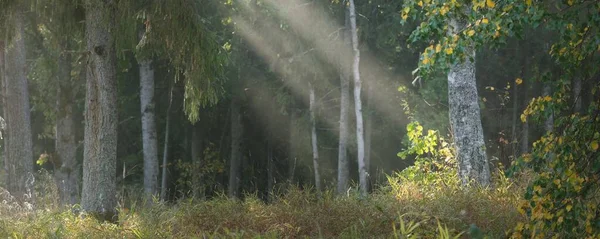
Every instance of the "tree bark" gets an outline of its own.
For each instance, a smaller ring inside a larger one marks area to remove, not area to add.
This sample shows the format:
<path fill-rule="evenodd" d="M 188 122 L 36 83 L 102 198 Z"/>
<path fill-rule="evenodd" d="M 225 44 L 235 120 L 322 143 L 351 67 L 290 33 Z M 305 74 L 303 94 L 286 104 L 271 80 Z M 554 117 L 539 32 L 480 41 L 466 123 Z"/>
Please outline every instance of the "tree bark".
<path fill-rule="evenodd" d="M 27 71 L 25 38 L 25 22 L 23 13 L 15 7 L 12 14 L 8 17 L 9 27 L 13 30 L 9 40 L 8 38 L 5 52 L 5 70 L 6 96 L 5 112 L 7 120 L 7 136 L 9 143 L 6 149 L 7 153 L 7 157 L 5 162 L 7 190 L 18 199 L 28 201 L 33 200 L 33 184 L 34 180 L 33 171 L 33 162 L 32 139 L 30 117 L 30 107 L 27 76 Z"/>
<path fill-rule="evenodd" d="M 361 94 L 362 88 L 359 68 L 360 64 L 360 52 L 358 48 L 358 38 L 354 0 L 349 0 L 349 8 L 350 26 L 353 54 L 354 52 L 352 70 L 354 82 L 354 96 L 356 120 L 357 157 L 359 172 L 359 186 L 362 197 L 367 196 L 368 192 L 368 182 L 367 167 L 365 163 L 364 140 L 364 128 L 362 110 L 362 105 Z"/>
<path fill-rule="evenodd" d="M 78 203 L 80 167 L 77 163 L 76 154 L 77 147 L 75 138 L 74 117 L 73 113 L 74 107 L 73 80 L 71 76 L 72 65 L 71 54 L 66 52 L 69 48 L 68 40 L 61 44 L 62 50 L 58 58 L 58 72 L 56 112 L 56 137 L 55 146 L 59 165 L 55 165 L 55 178 L 59 191 L 61 201 L 61 205 L 72 205 Z"/>
<path fill-rule="evenodd" d="M 102 1 L 92 0 L 86 0 L 86 30 L 87 50 L 90 54 L 88 60 L 85 122 L 82 204 L 84 210 L 95 215 L 100 219 L 106 219 L 110 221 L 117 221 L 116 196 L 117 130 L 118 119 L 117 110 L 116 53 L 113 34 L 116 4 L 111 0 Z"/>
<path fill-rule="evenodd" d="M 142 132 L 143 158 L 144 192 L 144 196 L 147 203 L 152 203 L 152 198 L 158 194 L 158 179 L 159 171 L 158 150 L 157 131 L 155 111 L 155 76 L 152 64 L 152 60 L 148 58 L 144 51 L 137 58 L 139 68 L 140 80 L 140 97 Z M 150 24 L 146 24 L 146 28 L 140 35 L 140 41 L 137 46 L 143 51 L 145 50 L 145 46 L 150 28 Z M 147 21 L 150 20 L 148 16 Z"/>
<path fill-rule="evenodd" d="M 466 56 L 464 61 L 452 65 L 448 74 L 449 114 L 459 166 L 459 175 L 463 184 L 466 185 L 472 180 L 482 186 L 486 186 L 490 184 L 490 169 L 485 150 L 485 146 L 483 132 L 480 115 L 479 99 L 477 91 L 475 72 L 475 52 L 472 46 L 465 50 Z M 465 23 L 456 19 L 450 19 L 449 35 L 455 34 L 466 25 Z"/>
<path fill-rule="evenodd" d="M 241 107 L 239 100 L 236 96 L 234 96 L 231 103 L 231 151 L 229 179 L 228 196 L 231 198 L 239 198 L 239 194 L 241 167 L 241 160 L 242 154 L 241 155 L 242 133 L 243 135 Z"/>
<path fill-rule="evenodd" d="M 349 134 L 349 130 L 348 123 L 350 98 L 349 89 L 349 75 L 346 70 L 348 68 L 340 61 L 340 89 L 341 93 L 340 104 L 339 136 L 338 153 L 338 158 L 337 191 L 338 195 L 344 195 L 348 189 L 349 173 L 349 165 L 347 153 L 347 146 Z M 344 33 L 344 41 L 347 46 L 350 46 L 349 16 L 349 12 L 345 10 L 346 14 L 346 21 Z"/>
<path fill-rule="evenodd" d="M 168 151 L 170 131 L 170 116 L 172 105 L 173 89 L 174 85 L 170 85 L 169 102 L 166 114 L 165 131 L 164 147 L 163 152 L 162 166 L 161 185 L 160 198 L 162 202 L 165 202 L 167 198 L 167 186 L 168 170 L 167 172 L 168 164 Z"/>
<path fill-rule="evenodd" d="M 309 105 L 311 125 L 311 138 L 312 146 L 313 164 L 315 184 L 316 189 L 319 196 L 322 190 L 321 185 L 321 179 L 319 165 L 319 157 L 317 137 L 316 124 L 316 109 L 315 94 L 313 86 L 309 83 Z"/>

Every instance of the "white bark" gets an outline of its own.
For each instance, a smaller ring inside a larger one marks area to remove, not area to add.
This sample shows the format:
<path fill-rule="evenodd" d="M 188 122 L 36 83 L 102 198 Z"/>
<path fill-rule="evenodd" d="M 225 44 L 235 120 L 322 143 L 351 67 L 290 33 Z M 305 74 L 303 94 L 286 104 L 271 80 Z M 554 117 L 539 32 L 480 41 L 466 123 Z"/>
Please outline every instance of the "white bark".
<path fill-rule="evenodd" d="M 86 29 L 87 51 L 89 52 L 87 76 L 87 84 L 85 118 L 83 176 L 82 205 L 84 210 L 97 216 L 102 219 L 107 219 L 113 221 L 117 221 L 116 200 L 116 179 L 117 147 L 117 126 L 118 122 L 117 111 L 117 99 L 116 54 L 114 36 L 115 2 L 111 0 L 104 1 L 86 0 Z"/>
<path fill-rule="evenodd" d="M 5 163 L 6 176 L 5 181 L 8 190 L 12 195 L 21 200 L 31 200 L 33 196 L 33 160 L 32 141 L 30 117 L 30 107 L 27 76 L 27 71 L 25 38 L 25 26 L 23 13 L 16 6 L 8 18 L 8 26 L 12 28 L 10 39 L 7 39 L 5 53 L 5 82 L 6 92 L 5 111 L 7 126 L 7 134 L 5 135 L 9 141 L 8 146 L 5 150 L 7 153 Z"/>
<path fill-rule="evenodd" d="M 155 114 L 154 88 L 155 84 L 154 70 L 152 67 L 152 60 L 138 60 L 140 79 L 140 93 L 141 113 L 142 133 L 143 155 L 144 195 L 147 202 L 152 202 L 152 197 L 157 196 L 158 190 L 158 177 L 159 171 L 157 134 Z"/>
<path fill-rule="evenodd" d="M 349 173 L 349 163 L 347 153 L 347 146 L 349 134 L 348 120 L 349 114 L 348 115 L 350 101 L 349 86 L 349 74 L 344 71 L 345 67 L 342 62 L 340 77 L 340 90 L 341 94 L 340 103 L 339 137 L 338 152 L 338 161 L 337 184 L 337 192 L 339 196 L 345 194 L 348 189 Z M 346 28 L 343 35 L 346 45 L 349 46 L 350 39 L 349 32 L 349 15 L 347 10 L 346 13 Z"/>
<path fill-rule="evenodd" d="M 483 132 L 480 115 L 479 99 L 477 91 L 475 72 L 475 52 L 472 46 L 465 50 L 466 55 L 464 61 L 454 64 L 450 69 L 448 76 L 449 110 L 449 116 L 452 127 L 454 141 L 456 148 L 456 154 L 459 165 L 459 175 L 464 186 L 472 180 L 480 185 L 485 186 L 490 185 L 490 169 L 485 150 L 485 146 Z M 455 19 L 450 19 L 449 35 L 455 34 L 466 25 L 465 23 Z"/>
<path fill-rule="evenodd" d="M 166 201 L 167 197 L 167 179 L 168 154 L 169 138 L 170 122 L 170 115 L 172 104 L 172 102 L 173 86 L 170 87 L 169 98 L 169 103 L 166 114 L 165 131 L 164 147 L 163 151 L 162 168 L 161 189 L 160 194 L 160 198 L 162 202 Z"/>
<path fill-rule="evenodd" d="M 361 195 L 365 197 L 368 193 L 368 179 L 367 170 L 365 162 L 364 141 L 364 137 L 362 108 L 361 91 L 362 89 L 359 69 L 360 63 L 360 52 L 358 48 L 358 38 L 354 0 L 349 0 L 349 8 L 350 26 L 353 54 L 354 52 L 352 69 L 354 84 L 354 99 L 355 103 L 356 125 L 357 152 L 357 156 L 359 172 L 359 184 Z"/>
<path fill-rule="evenodd" d="M 316 124 L 316 109 L 315 94 L 313 86 L 309 82 L 309 102 L 310 106 L 309 107 L 311 123 L 311 135 L 313 160 L 313 164 L 315 184 L 316 189 L 318 194 L 320 194 L 322 190 L 321 185 L 321 179 L 319 165 L 319 157 L 317 137 Z"/>

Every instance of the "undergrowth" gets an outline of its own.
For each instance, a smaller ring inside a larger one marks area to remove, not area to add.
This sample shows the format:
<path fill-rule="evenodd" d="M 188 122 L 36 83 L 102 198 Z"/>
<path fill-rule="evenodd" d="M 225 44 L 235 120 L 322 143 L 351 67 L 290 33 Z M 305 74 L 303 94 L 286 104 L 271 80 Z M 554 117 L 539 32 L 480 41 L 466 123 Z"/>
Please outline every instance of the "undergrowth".
<path fill-rule="evenodd" d="M 5 238 L 452 238 L 456 237 L 471 238 L 483 238 L 484 234 L 491 238 L 501 237 L 523 219 L 516 210 L 521 189 L 517 189 L 505 179 L 498 176 L 496 189 L 466 189 L 449 185 L 437 187 L 423 187 L 417 182 L 406 181 L 399 175 L 390 176 L 389 185 L 376 190 L 367 200 L 354 196 L 337 197 L 331 192 L 326 192 L 319 198 L 314 192 L 293 188 L 268 204 L 249 194 L 244 201 L 232 200 L 222 196 L 206 201 L 187 199 L 171 204 L 157 203 L 150 207 L 137 206 L 132 198 L 129 207 L 121 207 L 118 224 L 103 223 L 79 213 L 77 204 L 71 208 L 56 208 L 57 196 L 51 184 L 40 182 L 46 189 L 38 187 L 37 205 L 33 210 L 24 208 L 16 203 L 5 200 L 0 207 L 0 237 Z"/>

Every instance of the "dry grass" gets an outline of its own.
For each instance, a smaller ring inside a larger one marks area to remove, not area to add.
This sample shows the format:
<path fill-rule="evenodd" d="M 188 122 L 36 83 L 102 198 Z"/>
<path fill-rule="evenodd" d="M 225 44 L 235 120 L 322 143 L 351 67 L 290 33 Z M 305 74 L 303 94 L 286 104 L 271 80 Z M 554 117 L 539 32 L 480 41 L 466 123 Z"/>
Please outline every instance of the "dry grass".
<path fill-rule="evenodd" d="M 0 237 L 7 238 L 274 238 L 397 238 L 410 232 L 402 232 L 400 222 L 406 225 L 413 223 L 420 222 L 419 226 L 409 234 L 427 238 L 440 237 L 441 233 L 438 224 L 446 225 L 450 234 L 469 233 L 469 228 L 473 223 L 491 238 L 500 238 L 523 218 L 515 211 L 521 190 L 504 179 L 493 189 L 463 189 L 456 187 L 424 187 L 412 182 L 393 183 L 379 190 L 366 200 L 354 196 L 344 197 L 334 197 L 331 192 L 324 193 L 323 197 L 319 199 L 314 193 L 291 188 L 287 193 L 268 204 L 252 196 L 248 196 L 243 202 L 220 197 L 207 201 L 184 200 L 171 205 L 159 204 L 149 208 L 134 206 L 121 210 L 118 224 L 101 223 L 91 218 L 52 206 L 56 200 L 39 195 L 38 200 L 41 204 L 34 211 L 21 209 L 9 202 L 0 207 Z M 56 197 L 50 192 L 49 197 Z"/>

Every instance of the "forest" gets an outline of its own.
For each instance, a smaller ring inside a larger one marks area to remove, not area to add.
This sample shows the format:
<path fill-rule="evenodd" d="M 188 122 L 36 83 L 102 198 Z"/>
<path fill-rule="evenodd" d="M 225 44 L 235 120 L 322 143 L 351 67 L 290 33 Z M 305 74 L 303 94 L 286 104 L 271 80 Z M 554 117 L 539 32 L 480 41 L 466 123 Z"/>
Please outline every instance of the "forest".
<path fill-rule="evenodd" d="M 593 0 L 91 0 L 0 0 L 0 236 L 4 238 L 482 238 L 600 238 L 600 2 Z"/>

